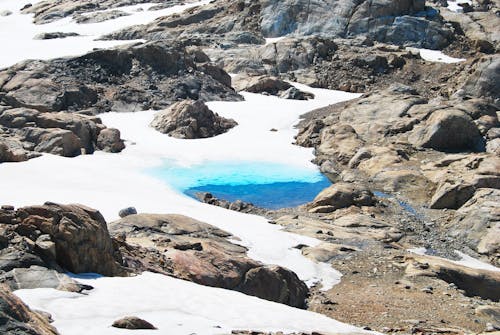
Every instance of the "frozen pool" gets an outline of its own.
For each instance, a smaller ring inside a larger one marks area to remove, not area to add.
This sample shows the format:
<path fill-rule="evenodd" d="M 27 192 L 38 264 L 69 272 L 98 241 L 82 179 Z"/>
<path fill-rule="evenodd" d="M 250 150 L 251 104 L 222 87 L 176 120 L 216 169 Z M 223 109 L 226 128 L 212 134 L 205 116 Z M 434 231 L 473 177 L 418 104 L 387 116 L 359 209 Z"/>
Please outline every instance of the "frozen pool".
<path fill-rule="evenodd" d="M 192 197 L 199 192 L 209 192 L 219 198 L 231 201 L 240 200 L 252 203 L 257 206 L 272 209 L 297 206 L 310 201 L 322 190 L 330 185 L 330 181 L 315 168 L 309 168 L 290 166 L 284 164 L 260 162 L 210 162 L 202 164 L 189 166 L 181 166 L 166 162 L 163 166 L 154 169 L 152 173 L 166 182 L 173 187 Z"/>

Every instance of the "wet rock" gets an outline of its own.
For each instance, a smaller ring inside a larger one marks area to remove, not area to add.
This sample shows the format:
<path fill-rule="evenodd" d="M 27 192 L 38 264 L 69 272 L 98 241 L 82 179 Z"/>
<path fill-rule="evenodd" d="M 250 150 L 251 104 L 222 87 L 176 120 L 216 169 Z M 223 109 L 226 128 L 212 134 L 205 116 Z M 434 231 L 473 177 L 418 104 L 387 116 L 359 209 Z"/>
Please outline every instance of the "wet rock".
<path fill-rule="evenodd" d="M 187 100 L 174 104 L 164 111 L 157 113 L 150 125 L 157 130 L 170 136 L 183 139 L 191 139 L 212 137 L 224 133 L 238 124 L 234 120 L 221 117 L 217 114 L 212 112 L 203 102 Z"/>
<path fill-rule="evenodd" d="M 128 316 L 120 319 L 113 322 L 112 327 L 124 329 L 158 329 L 150 323 L 149 322 L 137 317 L 132 316 Z"/>

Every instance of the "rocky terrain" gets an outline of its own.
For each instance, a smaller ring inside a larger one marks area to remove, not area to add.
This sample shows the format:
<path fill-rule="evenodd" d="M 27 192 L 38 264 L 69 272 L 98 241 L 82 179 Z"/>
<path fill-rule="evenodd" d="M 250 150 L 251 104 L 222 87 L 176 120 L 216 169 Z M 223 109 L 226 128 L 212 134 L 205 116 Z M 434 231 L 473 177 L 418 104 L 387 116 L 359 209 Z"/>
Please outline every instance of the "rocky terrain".
<path fill-rule="evenodd" d="M 159 110 L 150 126 L 179 140 L 219 136 L 238 124 L 211 111 L 204 102 L 242 100 L 239 90 L 297 100 L 315 99 L 313 94 L 295 87 L 291 82 L 361 94 L 359 98 L 308 112 L 297 126 L 296 145 L 314 149 L 314 162 L 333 183 L 309 203 L 295 208 L 268 210 L 240 201 L 230 202 L 207 193 L 197 195 L 200 201 L 232 210 L 261 215 L 283 230 L 321 240 L 318 245 L 298 244 L 293 249 L 317 263 L 327 263 L 344 274 L 340 283 L 325 291 L 320 284 L 309 287 L 291 270 L 253 260 L 233 234 L 184 215 L 139 213 L 124 209 L 120 220 L 107 223 L 98 210 L 79 205 L 46 204 L 19 208 L 4 205 L 0 211 L 0 282 L 1 332 L 21 334 L 57 334 L 44 315 L 28 310 L 9 290 L 44 287 L 74 292 L 92 291 L 64 273 L 93 272 L 108 276 L 130 276 L 147 270 L 207 286 L 223 288 L 315 312 L 370 330 L 398 334 L 464 334 L 500 331 L 500 109 L 499 2 L 495 0 L 474 0 L 462 6 L 459 12 L 449 10 L 447 1 L 399 0 L 256 1 L 214 0 L 207 4 L 102 36 L 103 40 L 147 40 L 109 49 L 99 49 L 77 57 L 24 61 L 0 71 L 0 162 L 21 162 L 47 153 L 71 158 L 101 150 L 117 154 L 125 148 L 119 129 L 105 127 L 98 113 Z M 71 16 L 79 24 L 90 24 L 129 15 L 118 8 L 146 1 L 57 1 L 24 6 L 23 13 L 34 15 L 34 23 L 43 24 Z M 418 48 L 439 50 L 464 60 L 451 63 L 428 60 Z M 113 328 L 155 328 L 147 320 L 131 317 L 116 321 Z M 481 269 L 460 261 L 468 256 L 485 262 Z M 150 10 L 177 5 L 178 1 L 147 1 L 159 4 Z M 70 35 L 55 33 L 38 36 L 42 39 L 62 38 Z M 265 334 L 246 330 L 235 330 L 232 334 Z"/>

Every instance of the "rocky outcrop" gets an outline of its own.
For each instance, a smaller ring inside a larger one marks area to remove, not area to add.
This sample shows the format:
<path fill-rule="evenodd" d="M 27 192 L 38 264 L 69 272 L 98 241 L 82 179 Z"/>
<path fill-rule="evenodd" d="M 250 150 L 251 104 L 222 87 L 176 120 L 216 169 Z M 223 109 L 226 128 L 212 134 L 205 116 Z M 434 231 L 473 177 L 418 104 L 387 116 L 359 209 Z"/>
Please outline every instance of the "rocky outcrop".
<path fill-rule="evenodd" d="M 94 13 L 83 15 L 85 14 L 77 14 L 73 15 L 73 20 L 77 23 L 81 24 L 94 23 L 98 23 L 103 22 L 108 20 L 112 20 L 117 18 L 130 15 L 129 13 L 119 10 L 112 10 L 108 11 Z"/>
<path fill-rule="evenodd" d="M 470 75 L 458 94 L 470 97 L 481 97 L 491 99 L 498 109 L 500 106 L 500 99 L 498 93 L 500 90 L 500 55 L 494 55 L 492 56 L 486 56 L 479 59 L 473 73 Z"/>
<path fill-rule="evenodd" d="M 31 310 L 16 296 L 6 287 L 4 285 L 0 285 L 0 316 L 1 320 L 0 325 L 0 332 L 3 334 L 30 335 L 57 335 L 58 333 L 56 329 L 52 326 L 50 324 L 48 320 L 40 314 Z"/>
<path fill-rule="evenodd" d="M 175 43 L 157 42 L 123 46 L 112 49 L 97 50 L 78 57 L 57 59 L 49 61 L 30 61 L 18 64 L 0 72 L 0 99 L 10 106 L 31 108 L 44 112 L 71 111 L 81 111 L 85 110 L 85 114 L 95 114 L 110 111 L 132 111 L 164 108 L 178 100 L 190 99 L 199 100 L 237 100 L 241 99 L 230 86 L 230 80 L 225 72 L 207 62 L 197 63 L 198 58 L 183 46 Z"/>
<path fill-rule="evenodd" d="M 301 91 L 287 82 L 274 77 L 248 77 L 244 76 L 240 78 L 237 76 L 234 86 L 237 91 L 243 91 L 273 95 L 286 99 L 301 100 L 306 100 L 314 98 L 314 95 L 310 93 Z"/>
<path fill-rule="evenodd" d="M 165 110 L 157 113 L 150 125 L 150 126 L 163 133 L 176 138 L 187 139 L 206 138 L 216 136 L 226 132 L 237 125 L 236 121 L 224 118 L 213 112 L 201 101 L 186 100 L 174 104 Z"/>
<path fill-rule="evenodd" d="M 94 272 L 110 276 L 127 274 L 121 263 L 120 253 L 115 251 L 103 217 L 98 211 L 81 205 L 60 205 L 52 203 L 47 203 L 41 206 L 22 207 L 17 210 L 5 205 L 0 212 L 0 223 L 2 243 L 0 253 L 0 272 L 6 272 L 19 268 L 27 269 L 33 266 L 40 266 L 77 273 L 88 272 Z M 58 276 L 49 272 L 47 276 Z"/>
<path fill-rule="evenodd" d="M 37 40 L 41 40 L 60 39 L 70 37 L 80 36 L 79 35 L 78 33 L 71 32 L 67 33 L 63 32 L 45 32 L 43 33 L 37 34 L 33 39 Z"/>
<path fill-rule="evenodd" d="M 140 214 L 127 216 L 110 224 L 110 232 L 123 242 L 120 248 L 124 257 L 125 263 L 139 270 L 141 268 L 169 274 L 175 277 L 192 281 L 199 284 L 235 290 L 265 299 L 282 303 L 297 307 L 304 307 L 308 291 L 307 286 L 290 270 L 277 266 L 267 266 L 246 257 L 246 248 L 227 241 L 232 236 L 226 232 L 202 222 L 180 215 L 166 215 Z M 136 251 L 131 251 L 134 245 L 138 247 L 148 247 L 147 257 L 138 257 Z M 157 258 L 149 263 L 148 258 L 152 260 L 152 255 Z"/>
<path fill-rule="evenodd" d="M 73 157 L 82 154 L 90 154 L 97 150 L 112 152 L 120 152 L 125 146 L 118 130 L 105 127 L 99 118 L 76 113 L 68 113 L 60 112 L 54 113 L 44 112 L 34 109 L 20 108 L 0 110 L 0 125 L 4 129 L 0 136 L 0 162 L 21 161 L 35 156 L 39 153 L 49 153 L 69 157 Z"/>
<path fill-rule="evenodd" d="M 148 25 L 136 27 L 113 34 L 107 38 L 122 39 L 144 38 L 152 40 L 188 36 L 195 36 L 205 43 L 220 39 L 223 34 L 227 43 L 247 43 L 254 44 L 261 43 L 261 37 L 277 37 L 291 34 L 305 36 L 314 34 L 329 37 L 350 37 L 364 35 L 378 41 L 401 45 L 411 45 L 435 49 L 445 47 L 453 38 L 452 30 L 445 26 L 435 11 L 426 11 L 425 2 L 420 0 L 396 1 L 341 1 L 337 0 L 319 1 L 286 1 L 264 0 L 255 2 L 249 5 L 242 2 L 219 0 L 209 5 L 195 9 L 188 10 L 179 17 L 170 17 L 160 18 Z"/>

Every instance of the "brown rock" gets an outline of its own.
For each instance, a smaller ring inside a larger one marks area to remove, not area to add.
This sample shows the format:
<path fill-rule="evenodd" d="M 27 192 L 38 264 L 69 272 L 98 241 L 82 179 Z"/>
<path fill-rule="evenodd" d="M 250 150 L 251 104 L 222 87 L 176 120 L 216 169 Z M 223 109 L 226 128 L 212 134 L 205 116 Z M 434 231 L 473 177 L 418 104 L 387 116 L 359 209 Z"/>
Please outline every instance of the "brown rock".
<path fill-rule="evenodd" d="M 367 189 L 357 185 L 346 183 L 337 183 L 322 191 L 321 193 L 316 196 L 312 203 L 308 205 L 310 212 L 331 212 L 341 208 L 345 208 L 351 206 L 371 206 L 375 204 L 376 200 L 372 192 Z"/>
<path fill-rule="evenodd" d="M 126 329 L 148 329 L 152 330 L 157 328 L 150 323 L 149 322 L 137 317 L 132 316 L 129 316 L 122 318 L 113 322 L 112 327 Z"/>

